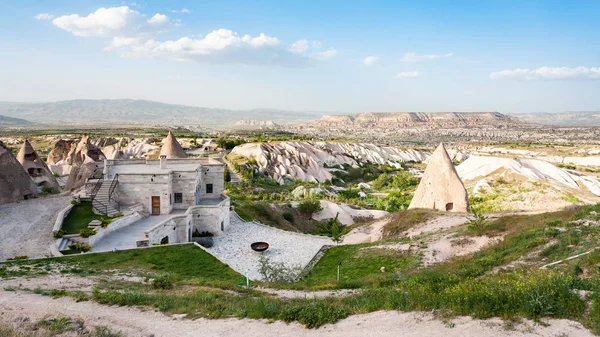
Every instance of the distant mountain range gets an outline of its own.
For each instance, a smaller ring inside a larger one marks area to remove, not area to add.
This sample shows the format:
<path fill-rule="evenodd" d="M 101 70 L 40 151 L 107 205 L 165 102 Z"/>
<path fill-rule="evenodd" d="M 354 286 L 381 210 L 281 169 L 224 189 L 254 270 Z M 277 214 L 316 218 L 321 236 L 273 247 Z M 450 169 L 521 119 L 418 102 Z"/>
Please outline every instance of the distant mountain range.
<path fill-rule="evenodd" d="M 29 125 L 33 124 L 33 123 L 27 120 L 18 118 L 11 117 L 0 115 L 0 125 L 7 126 L 22 126 Z"/>
<path fill-rule="evenodd" d="M 228 127 L 241 120 L 271 121 L 281 125 L 311 121 L 319 118 L 325 113 L 319 112 L 303 112 L 286 110 L 268 109 L 238 110 L 198 107 L 169 104 L 145 100 L 121 99 L 111 99 L 93 100 L 84 99 L 43 103 L 26 103 L 0 102 L 0 114 L 17 118 L 24 118 L 34 122 L 56 125 L 70 124 L 75 125 L 115 124 L 172 125 L 190 125 L 212 127 Z"/>
<path fill-rule="evenodd" d="M 567 111 L 569 112 L 550 113 L 540 112 L 536 113 L 512 114 L 513 117 L 524 122 L 547 125 L 566 126 L 585 126 L 589 127 L 596 126 L 600 126 L 600 111 Z"/>

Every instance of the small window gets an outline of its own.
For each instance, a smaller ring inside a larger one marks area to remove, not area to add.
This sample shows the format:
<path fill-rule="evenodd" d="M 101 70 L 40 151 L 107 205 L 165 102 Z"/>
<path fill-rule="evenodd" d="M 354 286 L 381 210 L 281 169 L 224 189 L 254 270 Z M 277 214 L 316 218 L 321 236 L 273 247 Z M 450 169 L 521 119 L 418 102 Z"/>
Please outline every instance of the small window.
<path fill-rule="evenodd" d="M 172 194 L 169 194 L 169 203 L 171 206 L 172 202 Z"/>
<path fill-rule="evenodd" d="M 173 201 L 176 203 L 183 203 L 183 200 L 182 193 L 175 193 L 174 196 L 175 200 Z"/>
<path fill-rule="evenodd" d="M 213 192 L 213 184 L 206 184 L 206 193 L 209 194 L 209 193 L 212 194 Z"/>

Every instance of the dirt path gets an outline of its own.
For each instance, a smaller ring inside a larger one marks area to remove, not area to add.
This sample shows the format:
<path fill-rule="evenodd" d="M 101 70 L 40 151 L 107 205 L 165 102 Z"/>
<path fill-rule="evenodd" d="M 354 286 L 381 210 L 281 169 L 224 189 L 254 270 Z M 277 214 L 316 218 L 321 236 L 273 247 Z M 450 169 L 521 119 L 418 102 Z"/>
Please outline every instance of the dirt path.
<path fill-rule="evenodd" d="M 445 323 L 436 319 L 429 313 L 404 313 L 388 311 L 381 311 L 363 315 L 352 316 L 335 324 L 324 326 L 318 329 L 308 330 L 298 324 L 287 324 L 277 321 L 241 319 L 207 320 L 208 319 L 188 320 L 166 316 L 161 313 L 128 307 L 105 306 L 92 302 L 75 302 L 68 298 L 53 299 L 36 294 L 0 290 L 0 320 L 17 327 L 23 322 L 25 317 L 34 322 L 44 318 L 62 316 L 84 320 L 87 327 L 106 326 L 115 331 L 120 331 L 128 337 L 146 337 L 152 335 L 156 337 L 190 336 L 277 336 L 281 337 L 296 336 L 367 337 L 371 336 L 454 337 L 464 337 L 487 336 L 491 337 L 510 336 L 528 337 L 537 336 L 552 336 L 589 337 L 594 336 L 579 323 L 566 320 L 550 320 L 548 326 L 535 325 L 528 321 L 514 325 L 507 325 L 498 319 L 480 321 L 465 317 L 459 317 Z"/>
<path fill-rule="evenodd" d="M 0 250 L 0 261 L 20 255 L 24 255 L 30 257 L 38 257 L 51 256 L 50 246 L 54 241 L 52 234 L 52 230 L 57 213 L 69 204 L 71 197 L 65 196 L 54 196 L 18 202 L 0 206 Z"/>

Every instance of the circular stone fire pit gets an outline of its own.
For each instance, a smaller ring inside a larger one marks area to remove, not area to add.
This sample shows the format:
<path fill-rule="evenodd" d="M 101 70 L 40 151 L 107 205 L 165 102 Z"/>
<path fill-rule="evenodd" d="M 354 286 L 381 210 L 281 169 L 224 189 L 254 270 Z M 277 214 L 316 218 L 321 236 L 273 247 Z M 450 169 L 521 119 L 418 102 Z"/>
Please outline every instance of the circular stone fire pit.
<path fill-rule="evenodd" d="M 250 245 L 252 250 L 256 251 L 257 252 L 262 252 L 266 251 L 269 247 L 269 244 L 265 242 L 255 242 Z"/>

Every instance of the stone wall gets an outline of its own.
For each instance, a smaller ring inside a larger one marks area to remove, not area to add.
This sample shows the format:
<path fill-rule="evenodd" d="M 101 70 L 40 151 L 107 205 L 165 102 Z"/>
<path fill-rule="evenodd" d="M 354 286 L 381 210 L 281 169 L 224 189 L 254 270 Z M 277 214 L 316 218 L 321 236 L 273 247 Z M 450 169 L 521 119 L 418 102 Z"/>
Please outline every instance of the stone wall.
<path fill-rule="evenodd" d="M 200 191 L 200 199 L 213 199 L 220 198 L 224 191 L 224 164 L 203 164 L 202 169 L 201 177 L 202 185 Z M 213 184 L 213 193 L 206 193 L 206 184 Z"/>
<path fill-rule="evenodd" d="M 173 208 L 172 182 L 172 178 L 171 174 L 119 174 L 119 181 L 118 186 L 120 203 L 124 205 L 143 204 L 145 212 L 152 213 L 152 196 L 160 196 L 160 214 L 169 214 Z"/>
<path fill-rule="evenodd" d="M 62 227 L 62 226 L 64 219 L 70 212 L 74 206 L 74 205 L 71 204 L 57 214 L 57 216 L 53 229 L 53 234 L 56 234 Z"/>
<path fill-rule="evenodd" d="M 196 231 L 200 232 L 207 231 L 215 235 L 219 235 L 230 226 L 230 199 L 226 198 L 217 206 L 200 205 L 191 207 L 187 212 L 188 220 L 192 233 Z"/>
<path fill-rule="evenodd" d="M 173 181 L 172 185 L 173 197 L 173 209 L 187 209 L 191 206 L 195 205 L 196 197 L 196 187 L 200 179 L 200 173 L 197 171 L 190 172 L 178 171 L 173 171 Z M 183 201 L 182 203 L 175 203 L 175 193 L 182 193 Z"/>
<path fill-rule="evenodd" d="M 160 223 L 152 228 L 146 232 L 146 236 L 149 241 L 149 245 L 160 243 L 164 237 L 169 237 L 168 243 L 176 243 L 187 242 L 187 236 L 186 232 L 187 222 L 187 216 L 183 215 L 178 216 L 174 216 Z"/>

